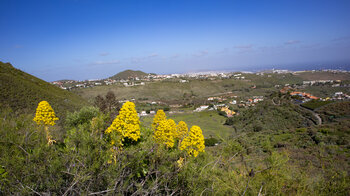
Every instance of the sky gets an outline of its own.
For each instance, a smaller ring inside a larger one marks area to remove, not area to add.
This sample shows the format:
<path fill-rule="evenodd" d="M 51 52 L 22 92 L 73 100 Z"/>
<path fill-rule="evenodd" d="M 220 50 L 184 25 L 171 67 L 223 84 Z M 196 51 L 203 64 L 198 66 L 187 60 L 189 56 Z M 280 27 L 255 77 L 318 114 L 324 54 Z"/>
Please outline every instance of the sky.
<path fill-rule="evenodd" d="M 274 68 L 295 70 L 332 68 L 350 70 L 350 0 L 231 0 L 227 1 L 219 0 L 87 0 L 0 0 L 0 61 L 10 62 L 13 66 L 47 81 L 53 81 L 61 79 L 74 79 L 78 80 L 106 78 L 126 69 L 141 70 L 148 73 L 166 74 L 205 71 L 254 71 Z"/>

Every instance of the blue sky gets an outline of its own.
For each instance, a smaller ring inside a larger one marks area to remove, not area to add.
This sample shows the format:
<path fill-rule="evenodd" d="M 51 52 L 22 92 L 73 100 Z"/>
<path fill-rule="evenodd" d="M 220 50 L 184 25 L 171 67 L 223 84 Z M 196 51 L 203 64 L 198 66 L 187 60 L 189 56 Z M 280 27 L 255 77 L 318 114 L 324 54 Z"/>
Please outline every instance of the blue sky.
<path fill-rule="evenodd" d="M 0 0 L 0 61 L 11 62 L 15 67 L 48 81 L 63 79 L 83 79 L 106 78 L 126 69 L 134 69 L 156 73 L 181 73 L 195 71 L 218 70 L 258 70 L 271 68 L 290 69 L 339 68 L 350 70 L 350 0 L 344 0 L 258 0 L 226 1 L 214 0 L 210 1 L 178 0 L 139 0 L 110 1 L 100 0 L 51 0 L 35 1 Z"/>

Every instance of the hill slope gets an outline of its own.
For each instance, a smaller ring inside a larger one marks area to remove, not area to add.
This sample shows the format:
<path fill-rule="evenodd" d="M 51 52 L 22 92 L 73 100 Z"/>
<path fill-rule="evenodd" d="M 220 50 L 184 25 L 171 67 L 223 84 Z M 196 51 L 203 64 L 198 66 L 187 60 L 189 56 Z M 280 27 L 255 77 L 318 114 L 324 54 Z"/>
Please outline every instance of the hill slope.
<path fill-rule="evenodd" d="M 124 70 L 126 71 L 120 72 L 117 74 L 109 78 L 112 79 L 118 80 L 122 79 L 126 79 L 138 77 L 140 78 L 141 77 L 147 76 L 148 74 L 144 72 L 140 71 L 128 70 Z"/>
<path fill-rule="evenodd" d="M 45 100 L 49 102 L 56 112 L 56 113 L 60 114 L 65 115 L 66 111 L 71 111 L 81 107 L 88 104 L 84 99 L 79 96 L 67 91 L 61 89 L 51 84 L 33 76 L 13 67 L 10 63 L 6 63 L 0 62 L 0 105 L 5 106 L 9 106 L 16 111 L 21 110 L 33 112 L 40 101 Z"/>

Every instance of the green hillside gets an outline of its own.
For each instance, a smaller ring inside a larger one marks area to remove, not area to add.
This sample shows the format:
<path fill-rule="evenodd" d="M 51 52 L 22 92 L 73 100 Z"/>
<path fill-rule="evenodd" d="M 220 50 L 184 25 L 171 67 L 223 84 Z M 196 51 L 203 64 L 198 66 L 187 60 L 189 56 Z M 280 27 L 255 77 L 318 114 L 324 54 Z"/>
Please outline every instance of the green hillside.
<path fill-rule="evenodd" d="M 29 111 L 34 111 L 40 101 L 45 100 L 49 102 L 54 109 L 58 115 L 65 115 L 66 111 L 72 111 L 77 109 L 89 103 L 79 96 L 67 91 L 61 89 L 51 84 L 33 76 L 13 67 L 10 63 L 6 63 L 0 62 L 0 105 L 4 106 L 8 106 L 16 111 L 20 110 Z"/>
<path fill-rule="evenodd" d="M 117 74 L 109 78 L 112 79 L 118 80 L 122 79 L 126 79 L 138 77 L 140 78 L 141 77 L 147 76 L 148 74 L 141 71 L 128 70 L 124 70 L 126 71 L 120 72 Z"/>
<path fill-rule="evenodd" d="M 98 95 L 104 95 L 109 91 L 113 91 L 118 99 L 128 99 L 133 98 L 137 99 L 142 98 L 146 98 L 150 100 L 160 100 L 167 103 L 174 102 L 178 102 L 182 100 L 187 96 L 192 96 L 198 99 L 205 98 L 209 96 L 219 95 L 221 93 L 233 92 L 234 93 L 243 96 L 248 95 L 264 95 L 266 89 L 256 89 L 254 94 L 249 93 L 249 87 L 253 84 L 250 82 L 240 80 L 227 79 L 225 80 L 218 80 L 214 81 L 206 80 L 192 80 L 187 83 L 181 83 L 177 81 L 163 81 L 147 83 L 143 86 L 124 87 L 123 85 L 103 86 L 99 86 L 91 88 L 78 89 L 74 92 L 87 99 L 92 99 Z"/>

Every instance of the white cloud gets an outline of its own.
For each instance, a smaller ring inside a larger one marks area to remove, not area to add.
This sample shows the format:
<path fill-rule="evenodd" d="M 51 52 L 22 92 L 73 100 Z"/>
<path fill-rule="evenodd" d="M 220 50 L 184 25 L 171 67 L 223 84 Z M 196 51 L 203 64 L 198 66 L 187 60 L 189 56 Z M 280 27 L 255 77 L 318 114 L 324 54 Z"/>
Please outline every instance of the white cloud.
<path fill-rule="evenodd" d="M 217 54 L 225 54 L 229 52 L 229 49 L 227 48 L 226 48 L 222 49 L 222 50 L 217 52 Z"/>
<path fill-rule="evenodd" d="M 193 56 L 200 57 L 204 56 L 208 54 L 208 51 L 206 50 L 202 50 L 204 51 L 201 51 L 193 55 Z"/>
<path fill-rule="evenodd" d="M 241 49 L 249 49 L 253 48 L 253 45 L 251 44 L 247 44 L 249 45 L 240 45 L 234 46 L 234 48 Z"/>
<path fill-rule="evenodd" d="M 107 52 L 103 52 L 98 55 L 103 56 L 107 56 L 111 54 Z"/>
<path fill-rule="evenodd" d="M 181 56 L 179 54 L 175 54 L 169 57 L 172 58 L 177 58 Z"/>
<path fill-rule="evenodd" d="M 147 56 L 147 58 L 159 57 L 158 56 L 160 55 L 156 53 L 153 53 Z"/>
<path fill-rule="evenodd" d="M 343 41 L 350 40 L 350 36 L 345 36 L 341 37 L 338 37 L 334 39 L 331 40 L 333 41 Z"/>
<path fill-rule="evenodd" d="M 97 65 L 101 65 L 112 64 L 118 64 L 121 62 L 118 60 L 114 60 L 110 61 L 97 61 L 91 64 Z"/>
<path fill-rule="evenodd" d="M 289 40 L 284 43 L 284 44 L 288 45 L 297 44 L 301 42 L 300 40 Z"/>

